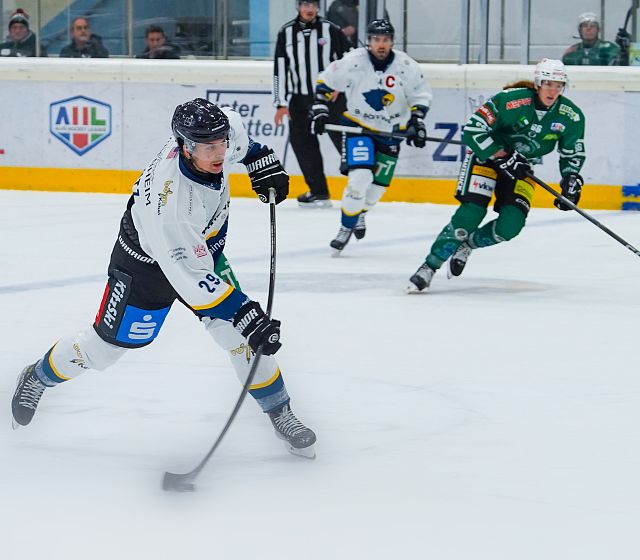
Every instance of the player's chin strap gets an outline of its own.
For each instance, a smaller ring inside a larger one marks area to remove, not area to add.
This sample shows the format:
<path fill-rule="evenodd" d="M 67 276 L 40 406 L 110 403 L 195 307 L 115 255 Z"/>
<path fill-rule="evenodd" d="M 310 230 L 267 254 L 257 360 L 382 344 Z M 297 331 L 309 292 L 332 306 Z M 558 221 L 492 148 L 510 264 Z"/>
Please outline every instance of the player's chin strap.
<path fill-rule="evenodd" d="M 621 237 L 605 226 L 586 212 L 582 210 L 574 203 L 568 199 L 531 173 L 527 173 L 528 177 L 567 206 L 574 210 L 586 219 L 638 256 L 640 256 L 640 251 Z"/>
<path fill-rule="evenodd" d="M 182 492 L 195 490 L 193 482 L 206 465 L 218 447 L 234 420 L 241 407 L 255 376 L 262 354 L 262 345 L 256 349 L 253 363 L 234 408 L 214 444 L 197 466 L 192 470 L 184 474 L 165 472 L 162 486 L 164 490 Z M 270 188 L 269 192 L 271 253 L 270 258 L 270 270 L 268 294 L 266 313 L 267 317 L 271 317 L 274 295 L 276 263 L 276 223 L 275 202 L 276 196 L 275 189 Z"/>
<path fill-rule="evenodd" d="M 399 139 L 405 139 L 407 135 L 400 132 L 389 132 L 377 131 L 357 126 L 349 126 L 334 124 L 325 124 L 325 130 L 330 131 L 341 132 L 349 134 L 361 134 L 365 133 L 377 136 Z M 465 145 L 462 141 L 450 139 L 425 136 L 426 141 L 450 144 L 459 145 Z"/>

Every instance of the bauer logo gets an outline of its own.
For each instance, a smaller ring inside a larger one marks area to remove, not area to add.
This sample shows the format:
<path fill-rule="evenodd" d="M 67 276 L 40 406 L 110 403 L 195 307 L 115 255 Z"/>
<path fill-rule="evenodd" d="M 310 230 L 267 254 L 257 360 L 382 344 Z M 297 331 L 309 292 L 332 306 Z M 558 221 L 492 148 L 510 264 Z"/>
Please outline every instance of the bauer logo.
<path fill-rule="evenodd" d="M 112 110 L 109 104 L 83 96 L 77 96 L 57 101 L 50 104 L 50 133 L 57 138 L 77 154 L 81 156 L 96 146 L 111 135 L 112 125 Z"/>

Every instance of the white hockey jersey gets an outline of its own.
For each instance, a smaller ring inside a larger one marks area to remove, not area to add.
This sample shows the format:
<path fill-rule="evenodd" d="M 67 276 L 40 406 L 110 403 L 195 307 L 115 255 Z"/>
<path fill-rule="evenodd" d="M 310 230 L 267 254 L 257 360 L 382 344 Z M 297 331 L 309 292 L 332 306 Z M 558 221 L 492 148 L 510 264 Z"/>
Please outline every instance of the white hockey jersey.
<path fill-rule="evenodd" d="M 417 62 L 402 51 L 393 50 L 394 58 L 390 65 L 383 71 L 376 71 L 370 59 L 367 48 L 361 47 L 346 54 L 342 59 L 332 62 L 326 70 L 320 73 L 318 80 L 318 91 L 322 91 L 322 86 L 326 86 L 332 90 L 345 92 L 347 99 L 347 110 L 343 116 L 361 126 L 374 130 L 388 132 L 404 129 L 410 117 L 411 107 L 415 105 L 430 106 L 432 95 L 428 84 Z"/>
<path fill-rule="evenodd" d="M 248 297 L 215 274 L 213 254 L 219 254 L 224 246 L 230 201 L 228 178 L 230 165 L 242 161 L 248 152 L 250 141 L 239 114 L 227 108 L 222 108 L 230 120 L 229 144 L 224 161 L 221 184 L 207 183 L 197 177 L 180 161 L 178 145 L 173 136 L 144 171 L 134 186 L 134 203 L 131 208 L 132 218 L 138 233 L 141 247 L 159 265 L 169 282 L 184 301 L 200 314 L 229 320 Z"/>

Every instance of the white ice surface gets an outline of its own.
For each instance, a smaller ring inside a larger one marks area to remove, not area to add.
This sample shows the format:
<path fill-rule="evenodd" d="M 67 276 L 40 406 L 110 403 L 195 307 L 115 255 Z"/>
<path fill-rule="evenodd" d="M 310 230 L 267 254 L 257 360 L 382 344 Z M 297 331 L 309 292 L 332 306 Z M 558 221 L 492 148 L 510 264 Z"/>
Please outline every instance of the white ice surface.
<path fill-rule="evenodd" d="M 188 311 L 176 304 L 154 344 L 129 353 L 108 372 L 87 375 L 46 392 L 31 426 L 13 433 L 10 427 L 10 400 L 18 371 L 41 356 L 61 336 L 91 323 L 102 295 L 109 256 L 126 201 L 124 196 L 4 192 L 0 192 L 3 219 L 0 223 L 0 401 L 4 403 L 0 433 L 0 560 L 324 559 L 586 560 L 634 559 L 640 554 L 640 377 L 637 366 L 640 259 L 575 213 L 535 209 L 521 235 L 511 243 L 473 253 L 463 277 L 453 280 L 438 272 L 428 295 L 407 296 L 402 289 L 453 210 L 452 206 L 381 204 L 370 215 L 366 240 L 351 242 L 340 259 L 330 258 L 328 242 L 338 229 L 339 209 L 303 211 L 291 200 L 278 207 L 278 270 L 274 315 L 282 321 L 284 346 L 278 355 L 297 415 L 319 434 L 315 462 L 289 456 L 254 403 L 248 400 L 220 449 L 197 482 L 195 494 L 166 494 L 159 487 L 164 470 L 190 470 L 208 449 L 229 414 L 240 387 L 226 358 Z M 265 303 L 268 278 L 268 208 L 256 200 L 233 200 L 227 253 L 245 291 Z M 636 246 L 640 245 L 640 215 L 632 213 L 593 211 L 593 215 Z"/>

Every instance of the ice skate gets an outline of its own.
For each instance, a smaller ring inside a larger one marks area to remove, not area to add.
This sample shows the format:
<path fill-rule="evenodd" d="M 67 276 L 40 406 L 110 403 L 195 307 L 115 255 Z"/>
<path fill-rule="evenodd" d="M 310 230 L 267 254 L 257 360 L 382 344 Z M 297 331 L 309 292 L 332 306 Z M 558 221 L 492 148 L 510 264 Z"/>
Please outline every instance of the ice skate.
<path fill-rule="evenodd" d="M 14 430 L 27 425 L 31 422 L 34 415 L 40 399 L 46 387 L 37 378 L 35 374 L 35 363 L 25 367 L 19 376 L 16 389 L 12 401 L 12 422 Z"/>
<path fill-rule="evenodd" d="M 463 242 L 449 260 L 447 272 L 447 277 L 450 278 L 460 276 L 466 265 L 468 259 L 473 249 L 465 242 Z"/>
<path fill-rule="evenodd" d="M 332 205 L 328 195 L 315 195 L 309 191 L 297 197 L 297 200 L 300 207 L 307 208 L 330 208 Z"/>
<path fill-rule="evenodd" d="M 407 293 L 419 293 L 429 288 L 432 279 L 436 271 L 431 268 L 424 262 L 410 278 L 407 288 Z"/>
<path fill-rule="evenodd" d="M 334 239 L 330 242 L 330 246 L 335 249 L 334 256 L 338 256 L 347 244 L 353 232 L 353 229 L 348 228 L 341 226 L 338 233 Z"/>
<path fill-rule="evenodd" d="M 277 436 L 284 442 L 285 446 L 290 453 L 310 459 L 315 459 L 315 451 L 314 444 L 316 440 L 316 436 L 314 432 L 299 421 L 291 410 L 289 404 L 285 404 L 281 409 L 268 413 Z"/>
<path fill-rule="evenodd" d="M 357 240 L 363 239 L 366 233 L 365 212 L 363 212 L 358 216 L 358 220 L 353 230 L 353 234 Z"/>

